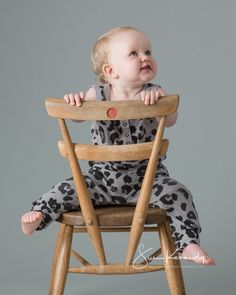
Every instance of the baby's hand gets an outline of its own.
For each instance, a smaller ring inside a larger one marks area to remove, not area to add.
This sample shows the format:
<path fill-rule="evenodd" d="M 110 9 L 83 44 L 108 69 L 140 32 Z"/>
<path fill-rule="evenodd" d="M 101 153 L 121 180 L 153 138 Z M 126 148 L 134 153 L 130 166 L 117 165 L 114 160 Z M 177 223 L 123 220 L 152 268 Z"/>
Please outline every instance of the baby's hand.
<path fill-rule="evenodd" d="M 155 90 L 143 90 L 141 93 L 141 98 L 143 102 L 144 100 L 144 104 L 147 105 L 151 104 L 151 105 L 158 101 L 159 98 L 165 95 L 166 95 L 165 91 L 161 88 L 160 87 Z"/>
<path fill-rule="evenodd" d="M 82 91 L 83 92 L 75 93 L 65 94 L 64 96 L 64 100 L 68 103 L 70 103 L 72 105 L 81 106 L 82 102 L 83 102 L 85 97 L 85 93 Z"/>

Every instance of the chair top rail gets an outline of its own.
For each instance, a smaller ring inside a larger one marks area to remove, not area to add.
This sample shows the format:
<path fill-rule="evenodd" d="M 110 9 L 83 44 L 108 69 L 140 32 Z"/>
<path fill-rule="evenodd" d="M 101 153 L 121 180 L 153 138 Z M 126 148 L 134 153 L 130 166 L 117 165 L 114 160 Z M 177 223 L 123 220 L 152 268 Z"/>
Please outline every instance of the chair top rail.
<path fill-rule="evenodd" d="M 154 105 L 145 105 L 142 100 L 138 101 L 137 100 L 129 101 L 84 101 L 81 106 L 73 106 L 67 103 L 63 99 L 57 98 L 46 98 L 45 104 L 49 116 L 56 118 L 76 120 L 122 120 L 135 119 L 148 118 L 160 116 L 167 116 L 173 113 L 177 110 L 179 102 L 179 96 L 175 94 L 161 97 Z"/>

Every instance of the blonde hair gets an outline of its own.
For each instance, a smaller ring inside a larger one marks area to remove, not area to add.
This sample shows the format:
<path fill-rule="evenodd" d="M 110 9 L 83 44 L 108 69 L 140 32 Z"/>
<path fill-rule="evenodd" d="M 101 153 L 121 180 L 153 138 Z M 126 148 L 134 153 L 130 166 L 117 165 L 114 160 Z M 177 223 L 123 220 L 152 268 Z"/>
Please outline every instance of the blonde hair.
<path fill-rule="evenodd" d="M 98 82 L 102 84 L 108 83 L 107 82 L 106 78 L 103 72 L 103 67 L 107 62 L 108 64 L 108 58 L 109 44 L 113 36 L 118 33 L 128 31 L 134 31 L 141 32 L 141 31 L 133 27 L 129 26 L 125 26 L 123 27 L 119 27 L 111 30 L 99 37 L 95 43 L 92 49 L 91 56 L 91 61 L 93 70 L 95 73 L 97 77 Z"/>

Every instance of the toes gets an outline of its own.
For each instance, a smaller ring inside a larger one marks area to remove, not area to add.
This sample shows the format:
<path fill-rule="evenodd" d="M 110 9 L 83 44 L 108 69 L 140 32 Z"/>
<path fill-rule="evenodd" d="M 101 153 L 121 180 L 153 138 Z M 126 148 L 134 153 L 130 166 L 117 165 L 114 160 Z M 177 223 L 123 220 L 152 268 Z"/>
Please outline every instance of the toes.
<path fill-rule="evenodd" d="M 26 223 L 27 224 L 32 223 L 41 219 L 42 217 L 42 213 L 40 212 L 33 211 L 26 213 L 22 216 L 21 221 L 22 223 Z"/>
<path fill-rule="evenodd" d="M 213 258 L 212 260 L 212 258 L 207 256 L 205 260 L 205 263 L 203 264 L 210 265 L 215 265 L 215 262 Z"/>
<path fill-rule="evenodd" d="M 37 228 L 41 222 L 43 218 L 43 214 L 40 212 L 36 211 L 32 211 L 23 215 L 21 219 L 22 225 L 22 231 L 27 235 L 31 235 Z"/>
<path fill-rule="evenodd" d="M 22 223 L 28 223 L 29 221 L 29 213 L 27 213 L 23 215 L 21 219 Z"/>

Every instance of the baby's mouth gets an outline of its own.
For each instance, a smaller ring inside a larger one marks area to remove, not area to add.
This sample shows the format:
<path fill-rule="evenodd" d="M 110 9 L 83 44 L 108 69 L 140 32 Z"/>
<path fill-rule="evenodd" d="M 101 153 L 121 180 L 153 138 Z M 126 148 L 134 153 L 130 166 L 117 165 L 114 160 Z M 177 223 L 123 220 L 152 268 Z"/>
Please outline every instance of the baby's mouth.
<path fill-rule="evenodd" d="M 141 70 L 151 70 L 151 66 L 150 65 L 146 65 L 142 67 L 141 66 Z"/>

